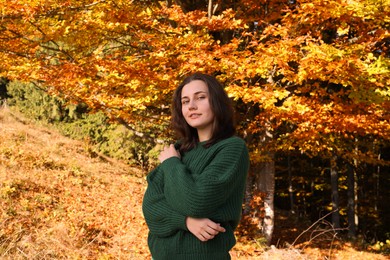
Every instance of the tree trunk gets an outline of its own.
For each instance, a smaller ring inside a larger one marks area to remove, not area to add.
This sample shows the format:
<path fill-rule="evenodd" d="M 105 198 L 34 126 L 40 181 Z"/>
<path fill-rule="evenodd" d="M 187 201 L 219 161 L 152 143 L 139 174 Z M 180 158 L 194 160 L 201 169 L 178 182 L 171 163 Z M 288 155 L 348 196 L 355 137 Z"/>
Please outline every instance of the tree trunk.
<path fill-rule="evenodd" d="M 251 208 L 251 203 L 253 196 L 254 178 L 254 174 L 253 170 L 250 170 L 248 174 L 245 191 L 244 199 L 243 216 L 247 216 L 251 214 L 252 206 Z"/>
<path fill-rule="evenodd" d="M 213 14 L 213 2 L 214 1 L 210 0 L 208 2 L 208 19 L 212 19 L 211 18 Z"/>
<path fill-rule="evenodd" d="M 332 210 L 332 222 L 333 226 L 335 229 L 339 229 L 340 227 L 339 203 L 338 182 L 337 161 L 337 156 L 333 156 L 331 159 L 331 166 L 330 170 L 331 178 L 331 188 Z"/>
<path fill-rule="evenodd" d="M 355 200 L 354 209 L 354 220 L 356 232 L 357 232 L 359 225 L 358 205 L 359 193 L 359 187 L 357 170 L 358 168 L 358 160 L 356 159 L 355 158 L 353 162 L 354 170 L 354 202 Z M 358 153 L 358 147 L 356 144 L 355 150 L 356 156 Z M 356 137 L 355 141 L 357 142 L 358 140 Z"/>
<path fill-rule="evenodd" d="M 264 206 L 265 214 L 263 222 L 262 227 L 258 227 L 262 230 L 269 246 L 272 242 L 272 238 L 274 227 L 274 202 L 275 180 L 275 169 L 274 154 L 269 152 L 269 160 L 265 162 L 262 162 L 260 167 L 259 174 L 258 182 L 257 184 L 260 191 L 265 193 L 266 195 L 264 199 Z"/>
<path fill-rule="evenodd" d="M 355 175 L 356 173 L 352 165 L 348 164 L 347 179 L 348 190 L 347 191 L 348 202 L 347 207 L 348 230 L 348 237 L 354 239 L 356 238 L 356 227 L 357 223 L 356 222 L 355 201 L 355 186 L 356 184 L 355 179 Z"/>
<path fill-rule="evenodd" d="M 374 208 L 376 213 L 378 213 L 378 203 L 380 199 L 380 165 L 377 165 L 376 171 L 374 171 L 374 179 L 376 180 L 375 191 Z M 378 160 L 382 159 L 381 158 L 381 153 L 379 153 L 378 156 Z"/>
<path fill-rule="evenodd" d="M 288 178 L 289 184 L 288 189 L 290 201 L 290 212 L 291 214 L 295 214 L 296 213 L 295 210 L 293 194 L 292 176 L 291 163 L 291 157 L 289 152 L 288 157 Z"/>

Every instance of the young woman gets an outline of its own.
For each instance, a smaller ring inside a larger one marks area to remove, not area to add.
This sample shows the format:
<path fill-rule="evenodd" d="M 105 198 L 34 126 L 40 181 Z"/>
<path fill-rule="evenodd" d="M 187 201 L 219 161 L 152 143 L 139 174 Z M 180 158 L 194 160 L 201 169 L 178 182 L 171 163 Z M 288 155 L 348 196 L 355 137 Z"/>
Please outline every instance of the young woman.
<path fill-rule="evenodd" d="M 159 156 L 160 164 L 147 175 L 148 186 L 144 196 L 143 205 L 143 213 L 149 229 L 148 244 L 153 260 L 171 260 L 210 259 L 215 260 L 230 259 L 229 252 L 236 242 L 234 231 L 240 221 L 244 190 L 249 164 L 248 151 L 244 141 L 238 137 L 234 136 L 233 110 L 230 101 L 221 84 L 213 76 L 197 73 L 186 78 L 176 90 L 173 97 L 172 116 L 172 125 L 178 134 L 179 140 L 175 145 L 171 144 L 163 149 Z"/>

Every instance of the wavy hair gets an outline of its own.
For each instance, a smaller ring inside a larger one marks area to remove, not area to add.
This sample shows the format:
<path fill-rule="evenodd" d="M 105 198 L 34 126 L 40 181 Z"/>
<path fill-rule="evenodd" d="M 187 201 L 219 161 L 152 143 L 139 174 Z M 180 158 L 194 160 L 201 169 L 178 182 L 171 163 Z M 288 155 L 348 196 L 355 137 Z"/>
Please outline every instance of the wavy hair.
<path fill-rule="evenodd" d="M 209 98 L 210 106 L 214 115 L 214 127 L 211 139 L 207 141 L 204 145 L 208 147 L 217 142 L 232 136 L 235 134 L 234 112 L 232 103 L 220 82 L 215 77 L 200 73 L 195 73 L 185 78 L 175 91 L 173 95 L 171 125 L 178 136 L 180 140 L 180 152 L 185 152 L 195 147 L 199 141 L 197 130 L 189 125 L 186 121 L 182 113 L 182 108 L 181 95 L 183 87 L 194 80 L 200 80 L 206 83 L 209 91 Z"/>

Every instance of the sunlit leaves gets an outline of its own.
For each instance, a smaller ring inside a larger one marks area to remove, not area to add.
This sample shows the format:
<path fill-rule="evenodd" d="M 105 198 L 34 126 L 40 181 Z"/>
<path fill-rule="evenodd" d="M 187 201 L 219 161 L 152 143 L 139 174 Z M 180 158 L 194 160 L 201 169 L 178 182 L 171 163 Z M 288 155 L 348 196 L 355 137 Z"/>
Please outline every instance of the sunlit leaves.
<path fill-rule="evenodd" d="M 209 30 L 217 30 L 238 29 L 246 26 L 244 24 L 240 19 L 235 19 L 236 13 L 231 9 L 223 10 L 222 13 L 218 15 L 214 15 L 209 18 L 207 12 L 198 10 L 187 13 L 184 13 L 179 6 L 174 5 L 173 7 L 163 9 L 163 11 L 168 17 L 174 21 L 180 26 L 184 27 L 195 26 L 206 28 Z"/>
<path fill-rule="evenodd" d="M 196 70 L 216 75 L 225 86 L 229 96 L 237 102 L 245 115 L 246 134 L 260 136 L 268 131 L 276 136 L 263 149 L 284 150 L 296 149 L 306 153 L 327 155 L 331 151 L 343 155 L 350 148 L 353 137 L 359 136 L 360 145 L 366 146 L 364 137 L 388 141 L 389 84 L 389 9 L 388 0 L 374 1 L 319 0 L 290 2 L 278 0 L 268 1 L 254 1 L 214 2 L 214 10 L 209 14 L 206 2 L 199 2 L 190 6 L 167 5 L 166 1 L 65 1 L 3 1 L 1 6 L 2 18 L 0 44 L 0 54 L 3 61 L 0 65 L 1 76 L 33 82 L 53 93 L 86 104 L 91 108 L 105 111 L 110 117 L 122 119 L 129 123 L 140 121 L 148 123 L 147 127 L 157 124 L 169 122 L 169 107 L 171 94 L 181 78 Z"/>
<path fill-rule="evenodd" d="M 381 24 L 382 22 L 389 23 L 390 21 L 389 12 L 390 14 L 390 1 L 388 0 L 365 0 L 363 5 L 361 1 L 351 0 L 353 1 L 348 1 L 349 5 L 347 8 L 353 10 L 356 14 L 357 15 L 365 19 L 371 19 L 374 21 L 373 22 Z"/>

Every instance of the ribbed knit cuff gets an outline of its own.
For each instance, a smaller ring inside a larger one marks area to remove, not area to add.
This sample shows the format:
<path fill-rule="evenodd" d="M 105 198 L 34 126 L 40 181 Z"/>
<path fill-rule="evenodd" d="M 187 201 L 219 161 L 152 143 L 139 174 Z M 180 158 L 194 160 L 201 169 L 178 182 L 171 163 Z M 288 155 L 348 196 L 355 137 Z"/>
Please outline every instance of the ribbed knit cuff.
<path fill-rule="evenodd" d="M 181 159 L 175 156 L 173 157 L 171 157 L 163 161 L 160 165 L 161 169 L 162 167 L 163 172 L 169 174 L 172 169 L 173 168 L 179 163 L 181 163 Z"/>
<path fill-rule="evenodd" d="M 173 225 L 176 227 L 178 227 L 183 230 L 188 231 L 186 224 L 186 218 L 188 217 L 178 214 L 172 214 L 170 217 L 172 221 L 172 223 L 176 223 Z"/>

